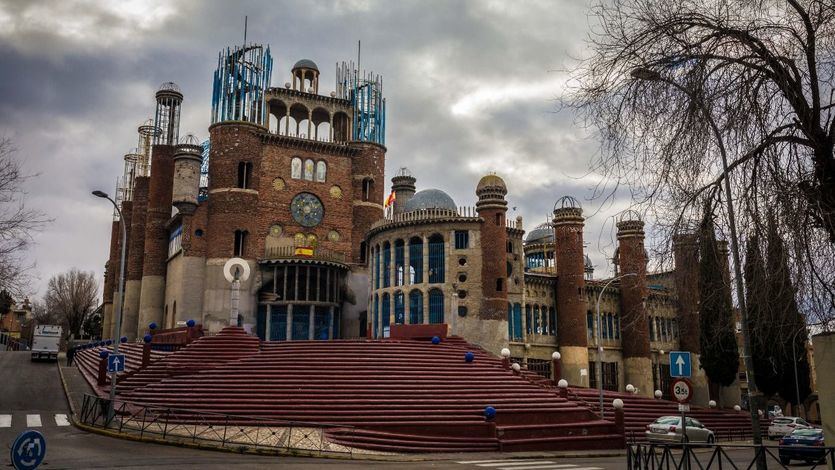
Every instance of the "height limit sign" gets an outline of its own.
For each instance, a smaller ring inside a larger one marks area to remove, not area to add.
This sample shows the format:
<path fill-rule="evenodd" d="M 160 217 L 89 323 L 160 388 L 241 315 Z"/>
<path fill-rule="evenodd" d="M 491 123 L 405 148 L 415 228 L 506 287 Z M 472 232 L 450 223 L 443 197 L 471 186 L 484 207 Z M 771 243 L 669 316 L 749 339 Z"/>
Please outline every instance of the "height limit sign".
<path fill-rule="evenodd" d="M 672 382 L 671 386 L 672 390 L 672 394 L 674 398 L 678 403 L 682 404 L 686 404 L 690 402 L 692 395 L 692 387 L 690 383 L 687 379 L 681 378 L 677 378 Z"/>

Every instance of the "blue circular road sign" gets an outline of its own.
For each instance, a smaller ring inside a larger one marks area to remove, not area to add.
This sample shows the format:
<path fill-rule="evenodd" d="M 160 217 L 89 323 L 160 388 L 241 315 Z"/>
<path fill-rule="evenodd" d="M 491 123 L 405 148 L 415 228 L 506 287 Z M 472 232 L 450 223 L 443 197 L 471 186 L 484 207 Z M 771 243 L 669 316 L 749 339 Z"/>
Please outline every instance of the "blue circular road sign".
<path fill-rule="evenodd" d="M 27 430 L 20 434 L 15 440 L 11 448 L 11 460 L 13 465 L 16 470 L 34 470 L 42 463 L 46 453 L 46 445 L 44 436 L 39 431 Z"/>

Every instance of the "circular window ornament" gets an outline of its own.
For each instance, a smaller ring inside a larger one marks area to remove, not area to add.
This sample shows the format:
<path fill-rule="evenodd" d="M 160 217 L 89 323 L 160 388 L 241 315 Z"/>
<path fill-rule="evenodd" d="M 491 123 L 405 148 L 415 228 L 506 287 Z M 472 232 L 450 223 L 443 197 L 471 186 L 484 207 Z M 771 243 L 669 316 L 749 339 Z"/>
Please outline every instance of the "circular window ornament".
<path fill-rule="evenodd" d="M 278 224 L 275 224 L 270 227 L 269 231 L 269 235 L 275 237 L 279 237 L 283 234 L 283 230 L 282 226 Z"/>
<path fill-rule="evenodd" d="M 333 242 L 337 242 L 340 240 L 340 236 L 339 232 L 335 230 L 332 230 L 328 232 L 328 240 Z"/>
<path fill-rule="evenodd" d="M 278 191 L 282 191 L 286 188 L 286 184 L 283 178 L 278 177 L 273 180 L 273 188 Z"/>
<path fill-rule="evenodd" d="M 324 212 L 324 208 L 319 198 L 313 194 L 304 192 L 296 195 L 291 202 L 290 207 L 291 214 L 296 222 L 305 227 L 314 227 L 320 224 L 323 218 Z"/>
<path fill-rule="evenodd" d="M 467 263 L 467 261 L 465 257 L 461 257 L 460 259 L 459 257 L 458 264 L 461 266 L 465 266 Z"/>
<path fill-rule="evenodd" d="M 333 185 L 329 190 L 329 192 L 332 198 L 341 200 L 343 196 L 343 192 L 341 188 L 339 186 Z"/>

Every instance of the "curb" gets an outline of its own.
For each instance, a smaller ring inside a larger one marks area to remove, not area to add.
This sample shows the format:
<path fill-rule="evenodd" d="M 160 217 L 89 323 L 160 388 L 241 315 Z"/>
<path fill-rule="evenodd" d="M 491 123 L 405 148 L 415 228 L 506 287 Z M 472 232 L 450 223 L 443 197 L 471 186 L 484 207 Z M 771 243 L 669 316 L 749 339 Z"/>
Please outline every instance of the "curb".
<path fill-rule="evenodd" d="M 254 448 L 242 445 L 235 447 L 222 447 L 213 445 L 164 439 L 150 436 L 138 436 L 95 427 L 84 424 L 77 420 L 77 412 L 59 362 L 57 365 L 65 396 L 70 409 L 69 419 L 73 426 L 84 431 L 109 437 L 137 442 L 142 442 L 194 449 L 216 451 L 237 454 L 324 458 L 337 460 L 379 461 L 384 462 L 417 462 L 458 460 L 464 455 L 475 458 L 484 453 L 463 454 L 452 456 L 448 454 L 406 454 L 386 455 L 364 454 L 324 454 L 313 451 Z M 489 455 L 501 454 L 505 459 L 556 458 L 601 458 L 626 456 L 626 449 L 610 451 L 570 451 L 538 452 L 527 452 L 523 455 L 497 452 Z"/>

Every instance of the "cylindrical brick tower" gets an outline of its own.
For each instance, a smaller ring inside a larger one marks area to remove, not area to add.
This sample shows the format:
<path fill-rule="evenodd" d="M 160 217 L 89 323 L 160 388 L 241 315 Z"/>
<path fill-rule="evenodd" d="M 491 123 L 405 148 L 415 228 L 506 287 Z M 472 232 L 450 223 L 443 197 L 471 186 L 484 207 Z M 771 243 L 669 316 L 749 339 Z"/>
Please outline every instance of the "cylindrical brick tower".
<path fill-rule="evenodd" d="M 113 304 L 115 280 L 118 276 L 119 248 L 121 236 L 120 229 L 120 223 L 117 221 L 112 221 L 109 257 L 106 266 L 106 270 L 104 279 L 103 306 L 102 337 L 107 337 L 112 335 L 113 324 L 114 320 L 113 313 Z"/>
<path fill-rule="evenodd" d="M 407 168 L 404 167 L 399 170 L 397 175 L 392 178 L 392 189 L 395 195 L 393 213 L 396 214 L 403 212 L 403 208 L 406 202 L 415 194 L 416 190 L 415 184 L 416 180 L 409 172 Z"/>
<path fill-rule="evenodd" d="M 172 202 L 181 214 L 193 214 L 197 207 L 198 201 L 200 170 L 202 159 L 202 147 L 197 139 L 192 135 L 188 135 L 181 144 L 176 147 L 174 158 L 174 170 Z"/>
<path fill-rule="evenodd" d="M 115 315 L 118 306 L 121 301 L 123 311 L 124 303 L 119 296 L 120 264 L 121 260 L 121 227 L 117 233 L 120 242 L 117 245 L 116 259 L 113 265 L 113 280 L 112 284 L 113 294 L 113 314 Z M 126 200 L 121 202 L 121 211 L 126 233 L 127 246 L 126 247 L 125 270 L 125 279 L 127 279 L 127 260 L 130 255 L 131 233 L 131 227 L 133 216 L 133 201 Z M 111 316 L 111 321 L 108 331 L 109 337 L 116 338 L 115 326 L 116 320 L 115 316 Z M 124 320 L 124 315 L 122 312 L 122 317 Z"/>
<path fill-rule="evenodd" d="M 372 142 L 362 142 L 356 141 L 350 143 L 350 147 L 358 149 L 357 155 L 352 158 L 352 172 L 354 176 L 352 188 L 353 200 L 353 221 L 351 259 L 352 263 L 361 264 L 361 248 L 360 244 L 373 223 L 383 217 L 383 201 L 385 194 L 385 157 L 386 149 L 383 145 Z"/>
<path fill-rule="evenodd" d="M 180 109 L 183 97 L 176 85 L 170 82 L 164 84 L 156 94 L 155 126 L 161 131 L 154 138 L 146 220 L 143 270 L 139 309 L 139 321 L 137 333 L 142 333 L 151 322 L 161 325 L 163 317 L 165 294 L 165 280 L 169 235 L 166 225 L 171 216 L 174 162 L 173 161 L 174 147 L 178 142 Z"/>
<path fill-rule="evenodd" d="M 691 352 L 693 367 L 691 381 L 694 387 L 694 393 L 693 402 L 700 404 L 708 403 L 709 398 L 709 391 L 708 382 L 703 370 L 698 365 L 700 350 L 699 301 L 700 294 L 699 287 L 699 242 L 698 235 L 693 232 L 681 232 L 673 236 L 674 275 L 676 294 L 678 305 L 677 317 L 679 330 L 679 346 L 681 350 Z"/>
<path fill-rule="evenodd" d="M 133 203 L 130 232 L 131 236 L 128 240 L 128 250 L 126 271 L 125 294 L 122 317 L 122 336 L 127 336 L 131 341 L 137 336 L 137 332 L 142 275 L 144 259 L 144 247 L 149 181 L 149 176 L 137 176 L 134 183 Z M 117 336 L 115 331 L 113 337 Z"/>
<path fill-rule="evenodd" d="M 645 301 L 648 295 L 647 278 L 647 256 L 644 244 L 644 223 L 635 211 L 627 211 L 620 216 L 617 223 L 618 253 L 618 262 L 622 278 L 620 282 L 621 314 L 623 329 L 622 342 L 625 378 L 626 382 L 638 388 L 640 394 L 649 397 L 653 396 L 652 366 Z"/>
<path fill-rule="evenodd" d="M 561 354 L 563 376 L 571 385 L 589 386 L 588 377 L 589 360 L 586 322 L 587 304 L 585 293 L 583 239 L 584 220 L 579 202 L 570 196 L 565 196 L 555 203 L 553 214 L 555 257 L 557 280 L 556 296 L 559 350 Z"/>
<path fill-rule="evenodd" d="M 505 183 L 500 177 L 494 174 L 483 176 L 477 185 L 476 192 L 478 198 L 476 209 L 483 222 L 481 226 L 480 237 L 482 267 L 481 271 L 482 287 L 482 299 L 479 317 L 483 320 L 499 320 L 507 318 L 507 284 L 508 280 L 506 255 L 507 235 L 506 220 L 507 204 L 505 197 L 507 190 Z"/>

